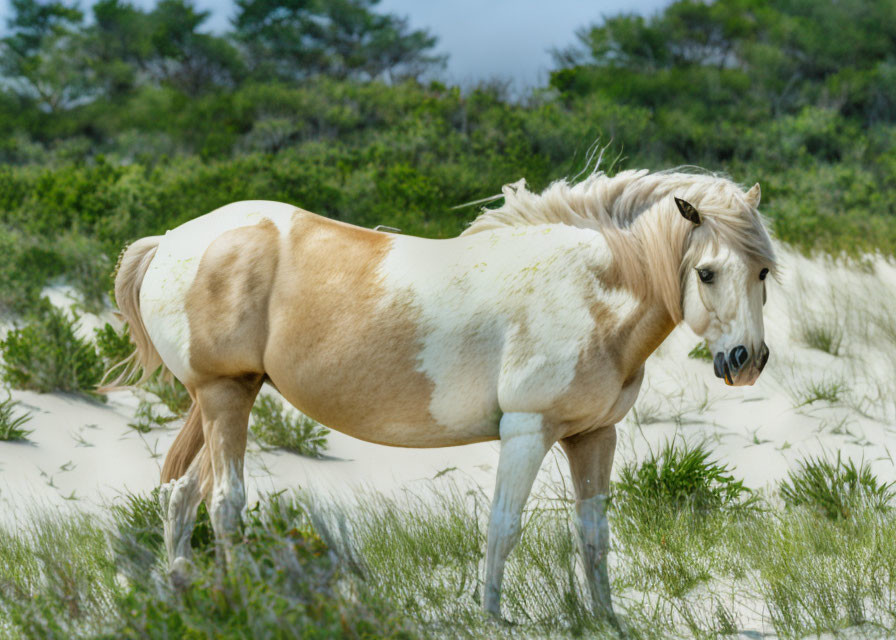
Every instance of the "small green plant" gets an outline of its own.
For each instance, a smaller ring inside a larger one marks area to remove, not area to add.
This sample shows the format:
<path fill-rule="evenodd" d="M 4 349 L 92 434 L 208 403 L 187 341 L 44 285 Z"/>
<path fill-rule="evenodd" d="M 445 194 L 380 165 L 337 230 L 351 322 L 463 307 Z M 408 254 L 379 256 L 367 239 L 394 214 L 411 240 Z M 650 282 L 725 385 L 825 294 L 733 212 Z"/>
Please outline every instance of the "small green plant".
<path fill-rule="evenodd" d="M 851 459 L 844 463 L 839 452 L 834 462 L 826 457 L 815 457 L 801 462 L 798 470 L 790 472 L 787 479 L 780 484 L 780 495 L 788 506 L 806 506 L 817 510 L 830 519 L 849 519 L 853 513 L 862 509 L 885 511 L 891 509 L 896 494 L 893 483 L 882 483 L 873 473 L 867 462 L 863 462 L 857 467 Z"/>
<path fill-rule="evenodd" d="M 704 443 L 691 447 L 668 440 L 658 454 L 652 454 L 639 465 L 627 464 L 620 468 L 619 481 L 614 484 L 614 498 L 627 512 L 647 514 L 661 511 L 690 509 L 696 512 L 705 512 L 723 510 L 738 510 L 753 506 L 756 500 L 754 493 L 732 476 L 728 467 L 710 459 L 711 454 Z"/>
<path fill-rule="evenodd" d="M 804 324 L 801 328 L 799 335 L 801 341 L 810 347 L 827 353 L 836 356 L 840 355 L 843 338 L 843 329 L 841 325 L 837 324 Z"/>
<path fill-rule="evenodd" d="M 3 356 L 2 373 L 3 380 L 16 388 L 29 389 L 41 392 L 59 391 L 78 392 L 96 396 L 94 390 L 103 375 L 103 363 L 91 343 L 78 337 L 75 332 L 75 321 L 64 312 L 54 307 L 45 299 L 41 305 L 41 313 L 23 328 L 12 330 L 0 344 Z"/>
<path fill-rule="evenodd" d="M 172 421 L 177 419 L 177 416 L 169 416 L 161 415 L 156 412 L 152 403 L 143 400 L 139 404 L 134 417 L 134 421 L 129 423 L 128 426 L 142 433 L 147 433 L 158 427 L 163 426 Z"/>
<path fill-rule="evenodd" d="M 710 351 L 706 342 L 707 341 L 700 341 L 688 354 L 689 358 L 702 360 L 712 362 L 713 360 L 713 355 Z"/>
<path fill-rule="evenodd" d="M 271 396 L 265 395 L 257 400 L 252 410 L 253 421 L 250 429 L 253 435 L 261 444 L 273 447 L 279 447 L 308 457 L 320 457 L 327 446 L 327 436 L 330 430 L 304 415 L 292 419 L 286 414 L 281 402 Z"/>
<path fill-rule="evenodd" d="M 175 378 L 167 379 L 158 372 L 150 378 L 143 388 L 147 391 L 157 396 L 162 403 L 176 416 L 182 416 L 187 412 L 192 404 L 192 398 L 183 384 Z"/>
<path fill-rule="evenodd" d="M 811 380 L 805 385 L 799 398 L 800 402 L 799 406 L 807 405 L 822 401 L 835 404 L 841 400 L 846 389 L 842 381 L 825 378 L 820 380 Z"/>
<path fill-rule="evenodd" d="M 107 370 L 121 362 L 130 356 L 134 348 L 129 336 L 127 325 L 124 325 L 121 330 L 117 330 L 108 322 L 102 327 L 94 330 L 96 347 L 99 354 L 103 360 Z"/>
<path fill-rule="evenodd" d="M 31 418 L 31 414 L 27 411 L 16 416 L 14 413 L 20 403 L 12 399 L 11 395 L 8 395 L 7 399 L 0 402 L 0 441 L 18 441 L 25 440 L 32 431 L 22 428 Z"/>

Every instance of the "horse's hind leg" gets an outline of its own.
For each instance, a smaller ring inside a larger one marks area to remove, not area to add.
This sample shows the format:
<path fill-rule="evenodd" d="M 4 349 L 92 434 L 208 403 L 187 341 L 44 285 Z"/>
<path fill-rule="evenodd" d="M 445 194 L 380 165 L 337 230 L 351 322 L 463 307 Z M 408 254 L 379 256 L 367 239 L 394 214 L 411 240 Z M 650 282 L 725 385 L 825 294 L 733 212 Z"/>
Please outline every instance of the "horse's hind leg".
<path fill-rule="evenodd" d="M 190 570 L 191 546 L 191 537 L 196 517 L 197 506 L 209 488 L 203 485 L 202 469 L 209 466 L 207 447 L 203 446 L 191 463 L 184 475 L 163 485 L 160 489 L 160 501 L 164 523 L 164 535 L 169 562 L 169 573 L 173 582 L 177 585 L 183 585 L 188 578 Z"/>
<path fill-rule="evenodd" d="M 609 526 L 606 513 L 611 471 L 616 441 L 615 425 L 564 439 L 560 441 L 568 457 L 573 482 L 577 496 L 577 509 L 579 517 L 579 531 L 586 573 L 591 591 L 595 613 L 606 615 L 611 622 L 617 624 L 611 601 L 607 562 L 609 547 Z"/>
<path fill-rule="evenodd" d="M 553 443 L 546 435 L 541 415 L 529 413 L 505 413 L 500 422 L 500 437 L 501 445 L 496 486 L 490 517 L 486 563 L 486 575 L 483 605 L 485 611 L 500 619 L 500 594 L 506 558 L 519 540 L 521 529 L 521 514 L 544 457 Z"/>
<path fill-rule="evenodd" d="M 230 560 L 231 545 L 240 525 L 240 515 L 246 501 L 243 474 L 249 415 L 262 382 L 262 376 L 253 374 L 239 377 L 219 378 L 204 382 L 196 387 L 196 394 L 202 413 L 205 444 L 209 457 L 212 477 L 209 513 L 216 540 L 216 548 L 219 560 Z"/>

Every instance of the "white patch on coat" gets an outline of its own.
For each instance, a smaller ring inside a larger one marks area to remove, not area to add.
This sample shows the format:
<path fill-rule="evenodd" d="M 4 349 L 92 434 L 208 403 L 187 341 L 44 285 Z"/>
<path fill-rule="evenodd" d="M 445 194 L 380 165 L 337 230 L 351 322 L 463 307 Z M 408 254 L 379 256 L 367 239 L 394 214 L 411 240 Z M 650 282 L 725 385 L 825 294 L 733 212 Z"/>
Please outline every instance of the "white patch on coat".
<path fill-rule="evenodd" d="M 140 309 L 148 334 L 166 366 L 182 381 L 188 381 L 194 376 L 190 364 L 190 329 L 185 307 L 187 295 L 197 273 L 202 256 L 214 240 L 224 233 L 239 227 L 257 224 L 265 219 L 271 220 L 283 234 L 288 233 L 296 207 L 288 204 L 268 201 L 244 201 L 229 204 L 212 212 L 189 221 L 165 234 L 145 275 L 140 292 Z"/>
<path fill-rule="evenodd" d="M 595 298 L 607 304 L 621 324 L 638 306 L 633 297 L 624 291 L 607 289 L 594 275 L 610 267 L 612 255 L 601 233 L 559 224 L 499 229 L 446 240 L 430 240 L 397 235 L 380 271 L 389 296 L 383 302 L 384 310 L 397 302 L 409 303 L 419 314 L 421 347 L 419 367 L 435 384 L 429 411 L 443 427 L 461 429 L 474 425 L 497 424 L 498 412 L 538 412 L 547 408 L 573 382 L 579 357 L 596 327 L 589 307 Z"/>

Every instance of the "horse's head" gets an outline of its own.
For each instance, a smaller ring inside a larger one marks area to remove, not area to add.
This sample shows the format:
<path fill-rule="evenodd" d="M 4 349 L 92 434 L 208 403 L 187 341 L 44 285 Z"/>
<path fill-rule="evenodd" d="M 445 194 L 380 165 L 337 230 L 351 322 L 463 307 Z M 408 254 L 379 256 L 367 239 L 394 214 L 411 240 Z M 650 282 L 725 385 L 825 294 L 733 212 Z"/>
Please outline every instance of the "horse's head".
<path fill-rule="evenodd" d="M 769 350 L 764 340 L 763 308 L 766 298 L 766 278 L 775 267 L 770 239 L 756 210 L 760 197 L 760 188 L 757 183 L 753 188 L 730 199 L 725 211 L 708 211 L 705 216 L 685 200 L 674 198 L 680 213 L 698 228 L 692 229 L 690 245 L 683 263 L 682 284 L 682 319 L 700 336 L 704 338 L 714 358 L 715 375 L 730 385 L 751 385 L 757 380 L 769 357 Z"/>

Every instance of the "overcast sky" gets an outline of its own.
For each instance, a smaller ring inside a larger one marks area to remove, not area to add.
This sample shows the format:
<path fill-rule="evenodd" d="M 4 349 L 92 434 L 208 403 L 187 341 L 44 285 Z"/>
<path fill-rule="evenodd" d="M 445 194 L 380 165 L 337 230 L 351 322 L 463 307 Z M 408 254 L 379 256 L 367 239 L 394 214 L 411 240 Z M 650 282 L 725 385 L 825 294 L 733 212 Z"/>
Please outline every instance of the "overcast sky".
<path fill-rule="evenodd" d="M 545 84 L 552 63 L 549 51 L 552 47 L 564 47 L 574 42 L 574 33 L 577 28 L 600 20 L 601 16 L 634 11 L 648 16 L 668 4 L 669 0 L 454 0 L 381 0 L 379 11 L 408 16 L 413 28 L 427 28 L 439 38 L 439 51 L 450 55 L 445 75 L 448 81 L 465 85 L 498 77 L 512 78 L 517 89 Z M 197 6 L 213 13 L 206 27 L 218 32 L 226 30 L 234 10 L 233 2 L 229 0 L 196 0 Z M 0 0 L 0 28 L 5 30 L 10 4 L 9 0 Z M 154 5 L 153 0 L 134 0 L 137 5 L 148 8 Z M 92 3 L 88 0 L 81 0 L 81 7 L 87 9 Z"/>

